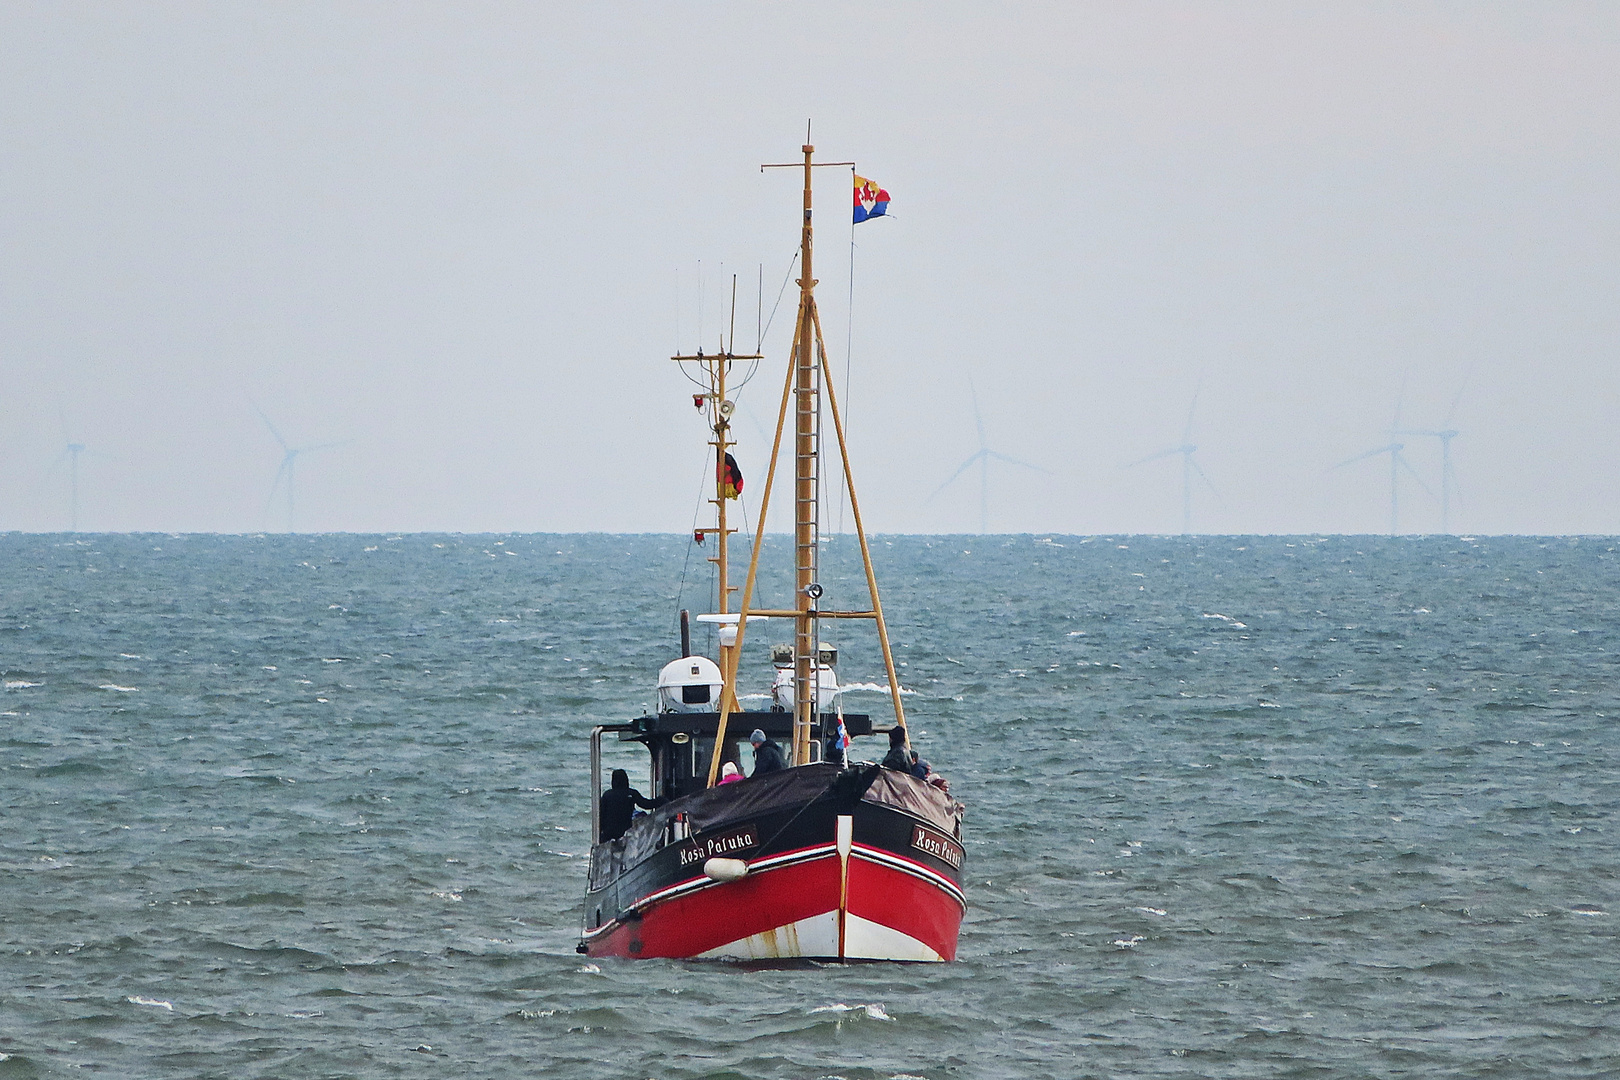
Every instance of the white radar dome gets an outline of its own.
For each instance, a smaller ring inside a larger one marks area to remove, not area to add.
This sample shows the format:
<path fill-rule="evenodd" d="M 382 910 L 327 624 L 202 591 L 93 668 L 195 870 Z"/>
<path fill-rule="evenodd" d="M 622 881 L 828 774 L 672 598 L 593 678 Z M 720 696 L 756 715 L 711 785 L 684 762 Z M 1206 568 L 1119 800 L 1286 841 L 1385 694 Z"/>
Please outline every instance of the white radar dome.
<path fill-rule="evenodd" d="M 661 712 L 712 712 L 718 710 L 723 678 L 718 665 L 707 657 L 690 656 L 670 662 L 662 668 L 657 678 Z"/>

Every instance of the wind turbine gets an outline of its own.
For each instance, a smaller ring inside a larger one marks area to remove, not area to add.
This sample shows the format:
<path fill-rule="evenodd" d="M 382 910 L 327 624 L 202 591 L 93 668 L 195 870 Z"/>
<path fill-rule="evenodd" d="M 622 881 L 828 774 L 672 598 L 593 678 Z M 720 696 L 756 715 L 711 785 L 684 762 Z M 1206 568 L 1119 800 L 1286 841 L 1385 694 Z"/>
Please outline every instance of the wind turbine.
<path fill-rule="evenodd" d="M 283 456 L 265 504 L 266 514 L 285 478 L 287 510 L 287 532 L 294 532 L 295 494 L 294 487 L 295 463 L 300 455 L 344 445 L 348 440 L 294 447 L 289 445 L 256 402 L 252 405 L 283 451 Z"/>
<path fill-rule="evenodd" d="M 1390 455 L 1390 536 L 1398 535 L 1398 482 L 1400 469 L 1405 469 L 1424 491 L 1434 497 L 1433 492 L 1406 460 L 1403 453 L 1406 444 L 1399 442 L 1392 443 L 1369 450 L 1347 459 L 1333 466 L 1335 470 L 1356 462 L 1387 453 Z M 1404 382 L 1402 392 L 1398 399 L 1390 430 L 1392 435 L 1401 433 L 1400 424 L 1401 403 L 1404 393 Z"/>
<path fill-rule="evenodd" d="M 991 449 L 987 446 L 983 422 L 977 402 L 976 391 L 970 378 L 969 383 L 979 444 L 979 450 L 964 461 L 925 501 L 930 501 L 976 463 L 979 467 L 981 475 L 981 535 L 987 533 L 988 503 L 988 469 L 990 461 L 994 460 L 1044 473 L 1049 471 L 1039 466 L 1014 458 Z"/>
<path fill-rule="evenodd" d="M 1394 428 L 1392 434 L 1406 436 L 1433 437 L 1440 439 L 1441 459 L 1441 532 L 1450 536 L 1449 512 L 1454 483 L 1454 477 L 1450 454 L 1450 442 L 1461 433 L 1450 426 L 1468 381 L 1465 374 L 1464 383 L 1455 396 L 1439 430 Z"/>
<path fill-rule="evenodd" d="M 1182 456 L 1183 492 L 1183 520 L 1182 535 L 1191 534 L 1191 507 L 1194 472 L 1219 500 L 1219 494 L 1212 483 L 1194 459 L 1197 446 L 1191 443 L 1190 439 L 1197 400 L 1201 389 L 1201 380 L 1194 393 L 1183 432 L 1182 441 L 1180 445 L 1161 450 L 1129 463 L 1124 467 L 1128 468 L 1177 454 Z"/>
<path fill-rule="evenodd" d="M 65 461 L 69 463 L 70 486 L 70 531 L 77 532 L 79 517 L 79 458 L 87 449 L 86 445 L 73 439 L 64 408 L 58 408 L 65 442 L 64 447 L 52 466 L 52 472 Z"/>

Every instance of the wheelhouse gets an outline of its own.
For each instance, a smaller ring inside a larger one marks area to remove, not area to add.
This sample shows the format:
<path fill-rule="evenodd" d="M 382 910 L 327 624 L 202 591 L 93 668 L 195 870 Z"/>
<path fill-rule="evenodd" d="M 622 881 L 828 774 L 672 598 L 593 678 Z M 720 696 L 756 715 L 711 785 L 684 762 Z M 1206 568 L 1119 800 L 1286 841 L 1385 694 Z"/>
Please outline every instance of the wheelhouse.
<path fill-rule="evenodd" d="M 592 792 L 602 792 L 602 736 L 615 735 L 620 743 L 639 742 L 648 749 L 652 797 L 670 801 L 705 790 L 719 724 L 718 712 L 662 712 L 637 718 L 624 724 L 598 726 L 592 730 L 590 752 Z M 794 713 L 783 710 L 740 711 L 730 715 L 721 751 L 721 764 L 732 762 L 747 774 L 751 752 L 748 739 L 755 728 L 780 744 L 793 738 Z M 824 712 L 812 727 L 812 761 L 822 761 L 825 737 L 837 731 L 838 715 Z M 875 733 L 869 714 L 843 714 L 844 729 L 853 738 Z M 592 843 L 600 842 L 599 806 L 593 798 Z"/>

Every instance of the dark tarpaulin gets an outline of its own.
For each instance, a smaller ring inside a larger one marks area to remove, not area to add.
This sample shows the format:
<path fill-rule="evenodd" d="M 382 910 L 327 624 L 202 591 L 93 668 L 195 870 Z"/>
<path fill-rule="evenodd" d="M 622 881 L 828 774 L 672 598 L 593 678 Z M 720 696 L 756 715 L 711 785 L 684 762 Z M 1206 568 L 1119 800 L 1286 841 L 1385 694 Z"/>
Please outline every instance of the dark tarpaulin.
<path fill-rule="evenodd" d="M 862 797 L 864 801 L 899 809 L 925 821 L 951 836 L 958 836 L 962 812 L 962 804 L 932 785 L 909 774 L 889 769 L 880 769 L 878 775 Z"/>
<path fill-rule="evenodd" d="M 636 819 L 622 839 L 598 846 L 593 850 L 590 871 L 590 888 L 597 891 L 662 848 L 675 814 L 685 814 L 692 837 L 788 809 L 797 810 L 833 789 L 843 779 L 847 799 L 854 800 L 858 791 L 863 801 L 900 810 L 954 837 L 959 836 L 962 804 L 929 784 L 905 773 L 864 764 L 848 772 L 833 763 L 815 763 L 708 789 L 680 798 Z M 773 837 L 760 836 L 761 845 L 768 845 Z"/>
<path fill-rule="evenodd" d="M 599 846 L 592 859 L 591 888 L 595 889 L 659 850 L 676 813 L 685 814 L 693 836 L 736 822 L 753 820 L 777 810 L 802 806 L 828 790 L 843 772 L 839 765 L 816 763 L 708 789 L 677 799 L 643 816 L 636 818 L 622 840 Z"/>

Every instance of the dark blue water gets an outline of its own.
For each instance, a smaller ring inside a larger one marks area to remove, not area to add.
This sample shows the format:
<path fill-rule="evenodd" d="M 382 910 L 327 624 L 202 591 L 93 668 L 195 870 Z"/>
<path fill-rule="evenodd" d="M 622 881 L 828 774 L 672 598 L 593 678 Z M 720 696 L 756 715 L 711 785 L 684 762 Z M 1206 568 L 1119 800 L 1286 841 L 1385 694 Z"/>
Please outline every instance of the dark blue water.
<path fill-rule="evenodd" d="M 1535 539 L 908 537 L 876 543 L 915 741 L 968 805 L 968 912 L 955 965 L 759 968 L 673 962 L 588 962 L 575 954 L 588 818 L 587 730 L 640 712 L 673 645 L 676 608 L 701 608 L 708 567 L 679 537 L 225 537 L 0 535 L 0 1076 L 421 1077 L 1592 1077 L 1620 1075 L 1620 763 L 1616 541 Z M 883 682 L 867 630 L 840 626 L 844 682 Z M 843 540 L 829 546 L 827 581 L 854 554 Z M 883 709 L 882 694 L 853 694 L 850 709 Z M 762 600 L 786 602 L 779 576 Z"/>

